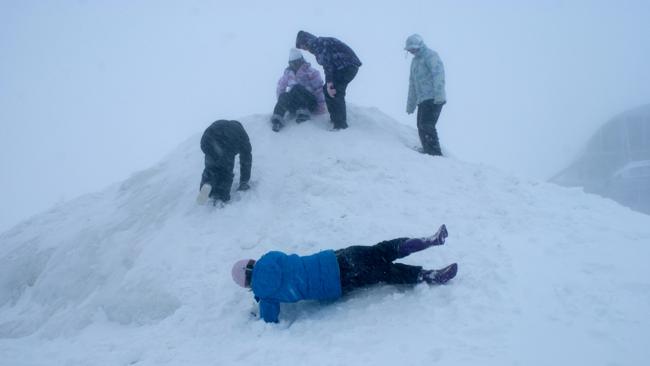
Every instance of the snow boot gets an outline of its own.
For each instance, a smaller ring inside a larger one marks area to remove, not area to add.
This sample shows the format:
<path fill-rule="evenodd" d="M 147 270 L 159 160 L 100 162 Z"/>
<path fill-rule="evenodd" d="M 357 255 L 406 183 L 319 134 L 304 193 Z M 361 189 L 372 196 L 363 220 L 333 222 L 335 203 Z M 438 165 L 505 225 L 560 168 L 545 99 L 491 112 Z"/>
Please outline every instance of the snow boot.
<path fill-rule="evenodd" d="M 457 273 L 458 268 L 457 263 L 453 263 L 448 266 L 438 270 L 422 270 L 418 278 L 420 282 L 425 282 L 430 285 L 435 284 L 444 284 L 455 277 Z"/>
<path fill-rule="evenodd" d="M 400 244 L 398 248 L 398 258 L 402 258 L 407 256 L 415 252 L 423 250 L 432 246 L 443 245 L 448 235 L 448 232 L 444 223 L 434 235 L 428 237 L 418 238 L 412 238 L 405 241 Z"/>
<path fill-rule="evenodd" d="M 443 245 L 445 242 L 445 240 L 448 236 L 448 232 L 446 226 L 447 225 L 442 224 L 434 235 L 427 237 L 421 239 L 430 244 L 430 246 L 439 245 Z"/>
<path fill-rule="evenodd" d="M 310 118 L 310 112 L 306 109 L 301 109 L 303 108 L 296 110 L 296 123 L 301 123 L 309 120 Z"/>
<path fill-rule="evenodd" d="M 284 126 L 283 121 L 283 117 L 279 115 L 275 114 L 271 117 L 272 129 L 274 132 L 278 132 Z"/>
<path fill-rule="evenodd" d="M 212 189 L 211 185 L 207 183 L 206 183 L 201 186 L 200 191 L 196 199 L 197 204 L 202 205 L 206 203 L 208 199 Z"/>
<path fill-rule="evenodd" d="M 333 127 L 333 131 L 338 131 L 343 130 L 348 128 L 348 126 L 347 122 L 343 122 L 341 123 L 334 123 Z"/>

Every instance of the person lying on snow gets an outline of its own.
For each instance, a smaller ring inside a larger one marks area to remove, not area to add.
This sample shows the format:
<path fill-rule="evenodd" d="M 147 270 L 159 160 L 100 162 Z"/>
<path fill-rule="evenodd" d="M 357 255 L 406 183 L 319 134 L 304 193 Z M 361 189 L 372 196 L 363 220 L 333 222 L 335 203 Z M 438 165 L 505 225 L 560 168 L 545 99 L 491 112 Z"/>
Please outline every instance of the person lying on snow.
<path fill-rule="evenodd" d="M 392 262 L 398 259 L 433 246 L 444 244 L 448 233 L 444 224 L 433 236 L 422 238 L 399 238 L 381 242 L 372 246 L 352 246 L 337 250 L 327 250 L 308 256 L 289 255 L 278 251 L 271 251 L 262 256 L 259 260 L 245 259 L 236 262 L 232 268 L 232 278 L 239 286 L 252 289 L 255 298 L 259 303 L 260 317 L 267 322 L 279 322 L 280 302 L 292 303 L 302 300 L 334 300 L 355 289 L 379 283 L 398 284 L 445 284 L 457 274 L 456 262 L 439 270 L 426 270 L 421 267 Z"/>

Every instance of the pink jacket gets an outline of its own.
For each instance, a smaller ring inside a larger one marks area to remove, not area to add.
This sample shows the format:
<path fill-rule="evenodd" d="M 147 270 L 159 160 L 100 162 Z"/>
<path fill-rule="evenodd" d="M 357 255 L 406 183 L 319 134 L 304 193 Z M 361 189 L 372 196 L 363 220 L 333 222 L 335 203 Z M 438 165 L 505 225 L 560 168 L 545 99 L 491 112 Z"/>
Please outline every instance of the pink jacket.
<path fill-rule="evenodd" d="M 323 84 L 324 84 L 319 71 L 311 67 L 310 63 L 306 62 L 295 72 L 289 68 L 286 68 L 282 77 L 279 79 L 276 90 L 276 97 L 279 97 L 280 94 L 287 91 L 287 88 L 290 88 L 297 84 L 302 85 L 316 97 L 317 105 L 315 113 L 319 114 L 326 112 L 326 106 L 323 91 Z"/>

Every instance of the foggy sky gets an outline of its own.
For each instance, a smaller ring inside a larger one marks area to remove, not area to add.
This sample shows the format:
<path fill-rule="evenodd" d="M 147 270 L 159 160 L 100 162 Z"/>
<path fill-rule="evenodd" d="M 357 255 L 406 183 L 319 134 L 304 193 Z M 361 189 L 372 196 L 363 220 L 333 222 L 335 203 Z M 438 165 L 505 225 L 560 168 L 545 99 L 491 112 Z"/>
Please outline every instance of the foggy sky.
<path fill-rule="evenodd" d="M 442 145 L 457 158 L 491 165 L 533 179 L 546 179 L 572 160 L 591 134 L 611 116 L 650 101 L 650 3 L 646 1 L 492 1 L 486 2 L 432 1 L 371 2 L 335 1 L 182 1 L 0 1 L 0 231 L 55 204 L 103 188 L 157 162 L 183 140 L 220 118 L 232 119 L 272 111 L 275 100 L 275 84 L 283 71 L 297 31 L 303 29 L 321 36 L 335 36 L 351 46 L 364 64 L 348 90 L 348 102 L 378 108 L 403 123 L 415 126 L 415 116 L 405 114 L 410 59 L 402 49 L 406 36 L 417 32 L 441 56 L 446 68 L 448 104 L 444 107 L 438 125 Z"/>

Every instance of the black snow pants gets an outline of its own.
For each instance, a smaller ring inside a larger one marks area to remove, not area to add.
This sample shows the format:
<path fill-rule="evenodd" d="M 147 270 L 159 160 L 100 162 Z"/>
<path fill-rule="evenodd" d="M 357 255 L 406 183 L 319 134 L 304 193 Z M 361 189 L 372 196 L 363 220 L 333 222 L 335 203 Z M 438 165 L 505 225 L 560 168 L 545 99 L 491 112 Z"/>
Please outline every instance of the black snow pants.
<path fill-rule="evenodd" d="M 419 282 L 419 278 L 422 267 L 392 262 L 399 258 L 398 253 L 398 249 L 400 244 L 410 238 L 398 238 L 393 240 L 384 241 L 372 246 L 352 246 L 335 251 L 340 270 L 341 286 L 344 293 L 348 292 L 354 289 L 382 282 L 392 284 L 414 284 Z"/>
<path fill-rule="evenodd" d="M 291 88 L 289 92 L 281 93 L 275 106 L 273 113 L 280 116 L 284 116 L 286 112 L 294 113 L 299 109 L 306 109 L 313 112 L 317 106 L 317 102 L 316 97 L 302 85 L 298 84 Z"/>
<path fill-rule="evenodd" d="M 201 186 L 206 183 L 210 184 L 212 187 L 209 197 L 216 200 L 221 200 L 227 203 L 230 199 L 230 192 L 234 176 L 233 170 L 234 168 L 235 155 L 230 154 L 226 155 L 216 156 L 209 152 L 205 152 L 205 164 L 201 181 Z"/>
<path fill-rule="evenodd" d="M 437 132 L 436 127 L 437 122 L 440 115 L 443 104 L 435 104 L 433 98 L 420 103 L 418 106 L 417 117 L 417 125 L 420 139 L 422 144 L 423 152 L 430 155 L 442 155 L 441 149 Z"/>
<path fill-rule="evenodd" d="M 333 73 L 331 81 L 336 92 L 335 97 L 330 97 L 327 91 L 327 83 L 323 86 L 326 104 L 329 112 L 331 121 L 332 121 L 335 129 L 343 129 L 348 127 L 347 122 L 347 117 L 345 97 L 348 84 L 355 78 L 359 68 L 356 66 L 348 66 L 342 69 L 337 70 Z"/>

